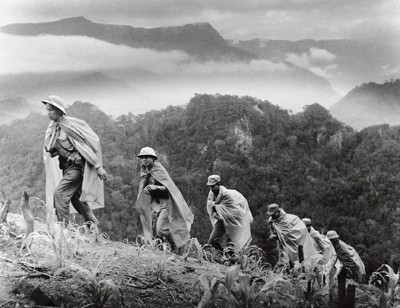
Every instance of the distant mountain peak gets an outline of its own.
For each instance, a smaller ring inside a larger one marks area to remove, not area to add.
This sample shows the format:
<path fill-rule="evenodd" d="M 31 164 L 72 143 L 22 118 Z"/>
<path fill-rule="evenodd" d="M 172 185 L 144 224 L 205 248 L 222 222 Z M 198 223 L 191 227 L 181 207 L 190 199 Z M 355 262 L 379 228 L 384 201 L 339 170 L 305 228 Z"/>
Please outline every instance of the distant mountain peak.
<path fill-rule="evenodd" d="M 12 24 L 0 27 L 0 31 L 12 35 L 35 36 L 44 34 L 62 36 L 85 36 L 101 40 L 118 45 L 124 45 L 136 48 L 147 48 L 161 51 L 176 50 L 182 50 L 191 55 L 204 59 L 212 59 L 227 58 L 233 60 L 247 60 L 258 58 L 252 54 L 235 47 L 230 46 L 227 42 L 212 25 L 206 22 L 190 24 L 180 26 L 149 28 L 136 28 L 126 25 L 119 25 L 95 23 L 82 16 L 77 16 L 51 22 L 24 24 Z"/>
<path fill-rule="evenodd" d="M 88 19 L 83 16 L 76 16 L 78 17 L 73 17 L 65 18 L 60 20 L 54 21 L 55 23 L 58 22 L 69 22 L 86 23 L 93 23 L 92 21 Z"/>
<path fill-rule="evenodd" d="M 83 21 L 88 21 L 92 22 L 83 16 L 78 16 L 76 17 L 72 17 L 68 19 L 72 19 L 75 20 L 80 21 L 78 20 Z"/>
<path fill-rule="evenodd" d="M 80 86 L 86 85 L 107 86 L 128 86 L 125 82 L 119 79 L 115 78 L 109 77 L 100 72 L 94 71 L 96 72 L 90 72 L 75 76 L 66 81 L 66 83 L 73 86 L 73 85 Z"/>

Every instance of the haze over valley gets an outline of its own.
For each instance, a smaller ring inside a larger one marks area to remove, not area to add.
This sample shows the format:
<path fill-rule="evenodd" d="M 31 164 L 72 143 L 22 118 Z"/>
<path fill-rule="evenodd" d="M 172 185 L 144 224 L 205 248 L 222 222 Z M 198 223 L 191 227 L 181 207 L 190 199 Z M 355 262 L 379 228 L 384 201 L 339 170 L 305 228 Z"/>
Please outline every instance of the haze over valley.
<path fill-rule="evenodd" d="M 171 105 L 185 105 L 197 93 L 249 96 L 268 101 L 294 113 L 302 111 L 304 106 L 317 103 L 328 109 L 343 98 L 348 92 L 364 83 L 373 82 L 382 83 L 399 77 L 400 60 L 396 52 L 400 46 L 398 38 L 394 35 L 396 24 L 390 24 L 390 18 L 383 25 L 370 19 L 368 36 L 355 26 L 352 31 L 334 31 L 333 20 L 325 32 L 298 27 L 297 32 L 293 30 L 291 34 L 283 28 L 271 35 L 281 21 L 275 16 L 276 25 L 259 18 L 260 24 L 267 23 L 269 27 L 262 31 L 257 27 L 250 31 L 252 21 L 241 25 L 242 32 L 230 28 L 218 18 L 208 15 L 192 16 L 193 23 L 187 18 L 171 19 L 169 23 L 162 19 L 145 24 L 143 19 L 134 19 L 135 13 L 129 6 L 124 8 L 132 14 L 132 19 L 117 18 L 111 14 L 108 22 L 83 6 L 77 12 L 97 16 L 93 19 L 83 16 L 65 16 L 69 10 L 66 4 L 64 17 L 60 18 L 35 15 L 39 6 L 28 6 L 32 12 L 23 18 L 15 11 L 15 19 L 22 22 L 10 22 L 0 27 L 0 58 L 2 62 L 0 73 L 0 110 L 6 110 L 0 119 L 4 124 L 33 110 L 43 110 L 39 100 L 52 94 L 62 97 L 70 104 L 76 101 L 89 101 L 115 117 L 128 113 L 139 114 L 155 109 L 161 109 Z M 22 100 L 30 106 L 23 112 L 10 108 L 15 100 Z M 239 14 L 238 3 L 233 2 L 228 10 Z M 381 10 L 380 14 L 388 14 L 388 7 L 376 6 L 375 11 Z M 291 14 L 301 14 L 301 7 L 293 7 Z M 274 12 L 288 8 L 271 6 Z M 286 23 L 287 27 L 293 27 L 294 20 Z M 379 27 L 386 30 L 384 36 L 378 31 Z M 361 18 L 366 18 L 365 12 L 359 12 Z M 109 7 L 100 1 L 99 7 Z M 322 5 L 318 10 L 326 10 Z M 188 8 L 182 8 L 182 14 Z M 344 35 L 338 39 L 338 33 Z"/>

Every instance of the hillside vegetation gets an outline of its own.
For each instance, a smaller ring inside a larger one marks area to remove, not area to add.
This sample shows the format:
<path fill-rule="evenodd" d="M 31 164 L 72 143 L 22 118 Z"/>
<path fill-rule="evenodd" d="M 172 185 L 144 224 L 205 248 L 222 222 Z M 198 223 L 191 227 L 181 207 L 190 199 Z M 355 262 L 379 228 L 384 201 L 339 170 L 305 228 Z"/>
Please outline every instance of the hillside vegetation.
<path fill-rule="evenodd" d="M 84 102 L 76 102 L 67 111 L 69 115 L 85 119 L 101 138 L 104 166 L 110 176 L 106 184 L 106 208 L 95 212 L 101 223 L 101 230 L 109 235 L 112 240 L 120 241 L 124 239 L 134 240 L 141 231 L 140 221 L 134 207 L 139 181 L 139 161 L 136 156 L 142 146 L 154 147 L 194 213 L 195 219 L 191 234 L 203 244 L 207 241 L 211 228 L 205 207 L 208 190 L 205 184 L 208 176 L 213 173 L 220 174 L 225 187 L 237 189 L 247 198 L 255 220 L 252 226 L 253 242 L 264 250 L 268 262 L 276 263 L 276 248 L 267 241 L 266 206 L 274 202 L 280 204 L 287 212 L 311 218 L 316 229 L 322 230 L 335 229 L 344 241 L 356 248 L 364 262 L 369 274 L 383 263 L 391 263 L 397 271 L 400 260 L 399 249 L 400 214 L 399 203 L 399 144 L 400 128 L 386 125 L 372 127 L 356 132 L 333 118 L 327 110 L 317 104 L 306 106 L 303 112 L 294 115 L 268 102 L 249 97 L 210 95 L 195 95 L 185 107 L 172 107 L 136 116 L 128 113 L 114 120 L 92 104 Z M 0 189 L 13 200 L 13 210 L 17 211 L 23 188 L 44 201 L 44 168 L 42 160 L 42 145 L 48 118 L 38 114 L 32 114 L 26 118 L 0 127 Z"/>

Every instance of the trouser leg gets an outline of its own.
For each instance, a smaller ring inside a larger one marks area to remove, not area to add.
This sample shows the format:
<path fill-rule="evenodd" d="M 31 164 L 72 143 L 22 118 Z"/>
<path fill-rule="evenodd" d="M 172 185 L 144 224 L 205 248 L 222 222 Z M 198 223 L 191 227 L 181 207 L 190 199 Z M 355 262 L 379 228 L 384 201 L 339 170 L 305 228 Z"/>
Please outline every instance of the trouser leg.
<path fill-rule="evenodd" d="M 156 224 L 156 234 L 159 236 L 164 237 L 169 234 L 170 234 L 170 224 L 168 216 L 169 216 L 169 208 L 165 208 L 160 210 Z"/>
<path fill-rule="evenodd" d="M 83 177 L 82 170 L 78 168 L 71 167 L 64 171 L 62 179 L 56 189 L 54 195 L 54 205 L 56 209 L 57 217 L 59 221 L 64 221 L 69 222 L 69 207 L 70 201 L 74 207 L 79 214 L 82 215 L 85 221 L 86 222 L 90 221 L 98 225 L 98 221 L 87 203 L 79 201 L 82 191 L 82 187 Z"/>
<path fill-rule="evenodd" d="M 157 223 L 159 215 L 159 212 L 157 211 L 153 211 L 151 214 L 151 226 L 152 236 L 154 239 L 157 235 Z"/>
<path fill-rule="evenodd" d="M 170 229 L 169 212 L 169 207 L 168 207 L 161 209 L 159 213 L 156 225 L 156 234 L 161 237 L 163 237 L 169 242 L 171 246 L 171 250 L 175 250 L 177 248 L 172 236 Z"/>
<path fill-rule="evenodd" d="M 82 190 L 82 185 L 80 185 L 72 196 L 71 201 L 72 204 L 76 210 L 83 218 L 85 222 L 93 222 L 97 226 L 99 222 L 95 216 L 89 205 L 85 202 L 83 202 L 79 200 L 81 196 Z"/>
<path fill-rule="evenodd" d="M 56 189 L 54 195 L 54 206 L 56 210 L 57 218 L 60 222 L 61 221 L 69 222 L 69 204 L 73 196 L 82 183 L 83 179 L 81 170 L 73 168 L 70 168 L 64 171 L 62 180 L 61 180 Z"/>
<path fill-rule="evenodd" d="M 226 232 L 226 230 L 224 224 L 222 220 L 217 220 L 213 227 L 212 231 L 210 235 L 208 243 L 212 246 L 218 250 L 223 251 L 223 248 L 221 243 L 224 235 Z"/>

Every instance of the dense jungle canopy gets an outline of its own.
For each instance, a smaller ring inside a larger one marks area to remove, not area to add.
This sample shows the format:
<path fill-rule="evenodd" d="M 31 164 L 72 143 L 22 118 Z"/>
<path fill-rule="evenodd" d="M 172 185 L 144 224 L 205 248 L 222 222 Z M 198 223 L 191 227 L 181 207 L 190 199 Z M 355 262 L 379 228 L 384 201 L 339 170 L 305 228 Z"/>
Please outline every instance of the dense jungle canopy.
<path fill-rule="evenodd" d="M 193 211 L 195 218 L 191 234 L 205 244 L 212 229 L 205 208 L 208 189 L 205 184 L 209 174 L 220 174 L 224 185 L 229 188 L 237 189 L 247 198 L 255 220 L 252 225 L 253 243 L 264 249 L 268 262 L 275 262 L 276 252 L 272 243 L 265 241 L 268 232 L 266 208 L 269 203 L 278 203 L 288 212 L 312 219 L 314 227 L 323 232 L 334 229 L 340 234 L 342 240 L 356 248 L 364 262 L 369 273 L 375 270 L 383 263 L 391 263 L 397 272 L 400 262 L 400 177 L 400 128 L 386 125 L 369 127 L 358 132 L 334 119 L 326 109 L 317 104 L 307 105 L 302 113 L 292 114 L 268 102 L 249 97 L 214 95 L 195 95 L 185 107 L 172 107 L 139 115 L 126 114 L 114 119 L 89 102 L 75 102 L 67 111 L 68 115 L 86 120 L 101 139 L 104 167 L 110 175 L 106 185 L 106 208 L 95 212 L 101 223 L 101 229 L 117 242 L 126 239 L 133 241 L 141 231 L 140 219 L 134 208 L 139 181 L 139 161 L 136 155 L 143 146 L 150 146 L 154 148 Z M 49 121 L 47 116 L 34 113 L 25 118 L 0 127 L 0 191 L 13 200 L 13 210 L 17 212 L 23 189 L 27 189 L 30 195 L 45 200 L 44 192 L 45 178 L 42 150 L 44 134 Z"/>

